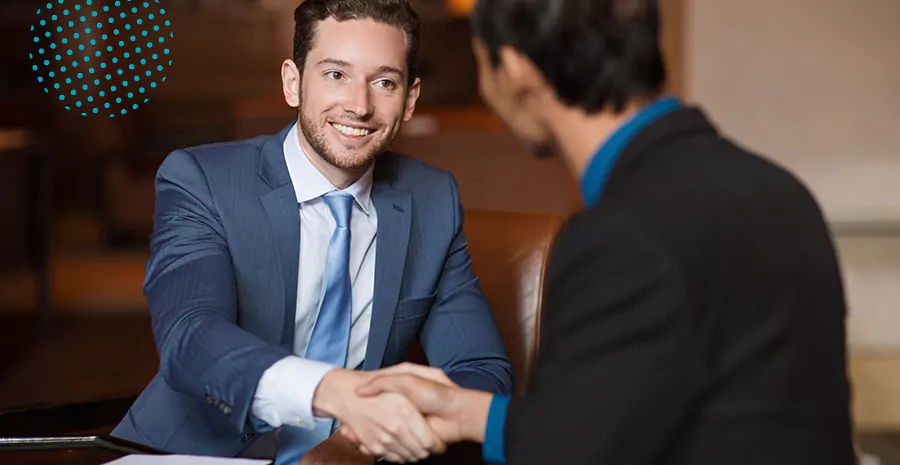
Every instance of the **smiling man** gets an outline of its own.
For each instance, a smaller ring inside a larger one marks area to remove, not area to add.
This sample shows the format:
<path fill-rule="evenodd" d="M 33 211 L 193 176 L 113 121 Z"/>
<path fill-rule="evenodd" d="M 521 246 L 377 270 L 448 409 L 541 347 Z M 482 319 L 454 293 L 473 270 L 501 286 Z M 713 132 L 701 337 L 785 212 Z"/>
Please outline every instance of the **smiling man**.
<path fill-rule="evenodd" d="M 418 337 L 431 364 L 462 386 L 504 394 L 511 392 L 511 372 L 497 328 L 470 264 L 458 189 L 451 174 L 385 150 L 413 114 L 421 85 L 415 73 L 418 53 L 418 18 L 405 0 L 307 0 L 297 8 L 294 54 L 281 68 L 285 101 L 298 110 L 298 119 L 276 135 L 174 151 L 158 170 L 151 253 L 144 285 L 160 357 L 160 370 L 112 434 L 170 452 L 225 456 L 270 456 L 277 452 L 276 463 L 372 463 L 336 431 L 339 422 L 352 423 L 361 440 L 385 446 L 373 452 L 395 462 L 414 461 L 444 447 L 409 401 L 395 393 L 368 400 L 356 396 L 355 388 L 372 376 L 365 372 L 401 363 L 408 345 Z"/>

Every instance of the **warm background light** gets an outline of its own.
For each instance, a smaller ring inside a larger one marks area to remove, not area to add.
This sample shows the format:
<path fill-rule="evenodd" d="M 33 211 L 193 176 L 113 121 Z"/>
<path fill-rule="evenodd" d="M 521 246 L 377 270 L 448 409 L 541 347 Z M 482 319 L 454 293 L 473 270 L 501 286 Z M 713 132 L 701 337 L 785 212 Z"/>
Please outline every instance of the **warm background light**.
<path fill-rule="evenodd" d="M 452 14 L 460 16 L 464 16 L 469 14 L 472 10 L 477 0 L 445 0 L 445 4 L 447 8 Z"/>

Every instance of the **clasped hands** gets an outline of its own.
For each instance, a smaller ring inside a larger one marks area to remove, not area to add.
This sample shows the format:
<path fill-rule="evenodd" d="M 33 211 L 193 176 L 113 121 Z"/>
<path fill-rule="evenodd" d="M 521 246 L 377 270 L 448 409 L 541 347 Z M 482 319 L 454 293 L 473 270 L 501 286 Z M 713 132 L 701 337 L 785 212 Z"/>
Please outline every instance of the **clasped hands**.
<path fill-rule="evenodd" d="M 481 442 L 483 438 L 485 417 L 492 397 L 489 393 L 464 389 L 452 382 L 440 369 L 407 363 L 376 371 L 365 372 L 337 369 L 328 373 L 317 389 L 313 403 L 316 416 L 333 417 L 343 425 L 337 434 L 357 447 L 364 454 L 398 463 L 414 462 L 445 451 L 447 444 L 468 440 Z"/>

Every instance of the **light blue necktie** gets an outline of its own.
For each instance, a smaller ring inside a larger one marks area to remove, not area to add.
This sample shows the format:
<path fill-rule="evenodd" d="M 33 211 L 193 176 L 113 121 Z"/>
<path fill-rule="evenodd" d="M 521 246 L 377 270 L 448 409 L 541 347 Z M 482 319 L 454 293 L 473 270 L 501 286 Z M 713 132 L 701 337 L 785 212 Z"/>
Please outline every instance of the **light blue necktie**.
<path fill-rule="evenodd" d="M 350 235 L 349 225 L 353 196 L 338 191 L 334 191 L 324 195 L 323 199 L 329 208 L 336 223 L 328 248 L 322 293 L 317 316 L 304 358 L 325 362 L 343 368 L 346 361 L 349 343 L 351 312 L 351 286 L 349 270 Z M 334 420 L 317 421 L 315 429 L 311 430 L 288 426 L 284 426 L 277 435 L 278 447 L 275 465 L 296 465 L 303 455 L 330 436 Z"/>

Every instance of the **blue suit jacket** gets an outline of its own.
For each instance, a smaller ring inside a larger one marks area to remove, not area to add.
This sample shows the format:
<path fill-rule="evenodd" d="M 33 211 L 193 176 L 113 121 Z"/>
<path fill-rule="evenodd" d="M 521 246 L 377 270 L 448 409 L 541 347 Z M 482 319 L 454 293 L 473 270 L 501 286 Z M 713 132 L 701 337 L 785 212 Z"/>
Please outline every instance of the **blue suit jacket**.
<path fill-rule="evenodd" d="M 151 252 L 144 285 L 160 360 L 159 371 L 111 435 L 171 452 L 226 456 L 238 454 L 258 431 L 248 419 L 255 390 L 262 373 L 276 361 L 292 353 L 297 294 L 300 221 L 298 205 L 282 149 L 290 125 L 277 135 L 174 151 L 158 168 Z M 462 386 L 508 394 L 512 387 L 511 369 L 495 322 L 471 267 L 467 243 L 462 230 L 463 214 L 454 177 L 423 162 L 386 152 L 377 159 L 371 196 L 378 213 L 374 300 L 364 370 L 401 363 L 408 345 L 418 336 L 431 365 L 440 367 Z"/>

